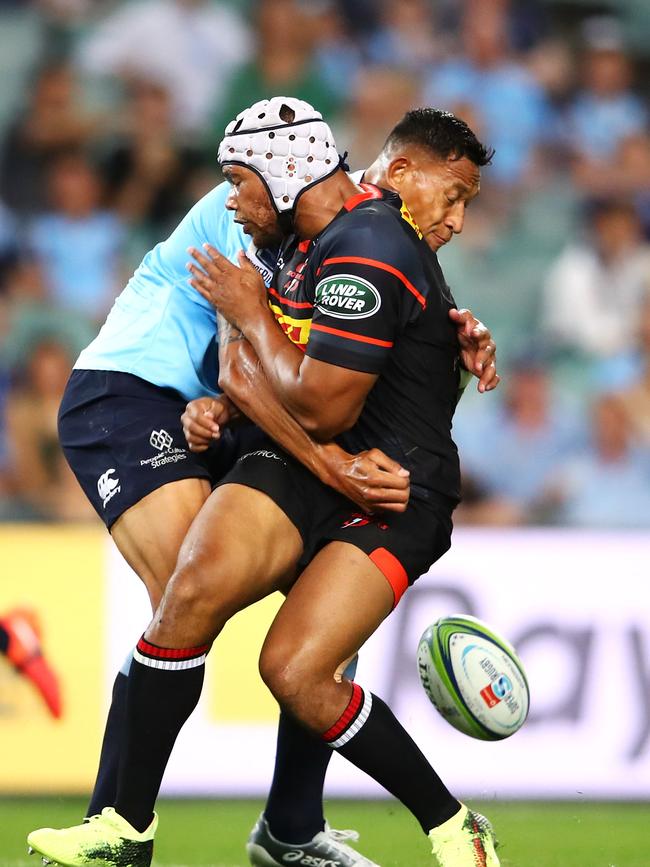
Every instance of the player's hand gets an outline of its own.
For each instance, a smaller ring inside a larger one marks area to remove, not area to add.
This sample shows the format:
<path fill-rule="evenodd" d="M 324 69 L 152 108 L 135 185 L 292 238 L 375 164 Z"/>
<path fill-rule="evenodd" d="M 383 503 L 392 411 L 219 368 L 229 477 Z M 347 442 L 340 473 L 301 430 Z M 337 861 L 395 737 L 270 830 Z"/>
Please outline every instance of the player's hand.
<path fill-rule="evenodd" d="M 187 267 L 193 276 L 188 282 L 232 324 L 244 332 L 247 324 L 263 315 L 269 315 L 266 288 L 262 277 L 247 258 L 243 250 L 239 255 L 239 266 L 235 265 L 209 244 L 204 244 L 202 252 L 195 248 L 188 249 L 196 263 L 188 263 Z"/>
<path fill-rule="evenodd" d="M 189 402 L 181 418 L 184 434 L 191 452 L 204 452 L 212 442 L 219 439 L 221 435 L 221 428 L 230 418 L 230 402 L 223 398 L 203 397 Z"/>
<path fill-rule="evenodd" d="M 467 309 L 461 309 L 451 308 L 448 315 L 456 325 L 458 339 L 460 346 L 460 356 L 465 369 L 475 375 L 478 379 L 477 390 L 481 393 L 495 389 L 501 380 L 496 369 L 496 346 L 488 328 Z"/>
<path fill-rule="evenodd" d="M 322 447 L 326 458 L 326 471 L 320 476 L 321 480 L 345 496 L 367 513 L 381 512 L 404 512 L 408 504 L 410 489 L 410 473 L 378 449 L 374 448 L 355 455 L 351 455 L 332 442 Z"/>

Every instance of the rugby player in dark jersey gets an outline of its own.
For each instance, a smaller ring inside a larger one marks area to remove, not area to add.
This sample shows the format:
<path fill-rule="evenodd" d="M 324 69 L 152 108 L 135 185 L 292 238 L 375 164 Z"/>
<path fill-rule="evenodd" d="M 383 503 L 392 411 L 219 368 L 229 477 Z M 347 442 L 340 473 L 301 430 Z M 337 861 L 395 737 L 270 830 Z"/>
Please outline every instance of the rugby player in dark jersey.
<path fill-rule="evenodd" d="M 460 384 L 458 345 L 448 311 L 455 306 L 431 249 L 462 229 L 466 204 L 478 193 L 480 169 L 491 156 L 462 122 L 438 111 L 408 115 L 400 134 L 417 139 L 412 158 L 389 159 L 387 178 L 401 198 L 372 187 L 359 190 L 340 168 L 330 132 L 304 103 L 289 116 L 276 99 L 243 113 L 228 129 L 219 154 L 237 193 L 233 204 L 251 235 L 265 221 L 280 223 L 289 215 L 296 235 L 284 247 L 269 303 L 253 269 L 238 270 L 210 250 L 211 259 L 196 254 L 207 274 L 194 270 L 194 283 L 249 340 L 275 393 L 301 425 L 317 437 L 381 446 L 411 471 L 411 499 L 405 512 L 374 519 L 355 513 L 346 500 L 323 485 L 272 442 L 244 456 L 211 496 L 191 528 L 157 614 L 136 650 L 129 691 L 129 736 L 115 806 L 86 826 L 52 833 L 52 846 L 77 842 L 80 855 L 65 864 L 99 864 L 88 857 L 88 847 L 128 855 L 128 864 L 149 864 L 155 826 L 152 811 L 164 767 L 177 733 L 199 698 L 206 650 L 232 614 L 273 590 L 291 588 L 266 638 L 260 663 L 263 678 L 283 708 L 400 799 L 410 809 L 432 841 L 435 863 L 443 867 L 497 867 L 493 835 L 487 820 L 457 802 L 384 703 L 356 684 L 333 676 L 390 612 L 408 586 L 450 547 L 451 514 L 458 499 L 458 463 L 450 426 Z"/>

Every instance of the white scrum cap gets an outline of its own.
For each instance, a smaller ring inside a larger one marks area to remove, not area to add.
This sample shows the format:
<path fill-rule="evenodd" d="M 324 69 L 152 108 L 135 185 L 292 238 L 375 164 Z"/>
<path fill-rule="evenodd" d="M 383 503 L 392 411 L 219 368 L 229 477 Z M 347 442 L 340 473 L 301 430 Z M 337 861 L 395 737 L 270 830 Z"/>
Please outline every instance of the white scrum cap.
<path fill-rule="evenodd" d="M 265 183 L 278 213 L 290 212 L 302 192 L 334 173 L 341 163 L 331 131 L 319 112 L 307 103 L 296 98 L 279 96 L 258 102 L 238 115 L 227 127 L 218 151 L 218 159 L 221 166 L 242 165 L 255 171 Z M 290 115 L 293 119 L 289 122 L 281 118 L 281 111 L 284 116 Z"/>

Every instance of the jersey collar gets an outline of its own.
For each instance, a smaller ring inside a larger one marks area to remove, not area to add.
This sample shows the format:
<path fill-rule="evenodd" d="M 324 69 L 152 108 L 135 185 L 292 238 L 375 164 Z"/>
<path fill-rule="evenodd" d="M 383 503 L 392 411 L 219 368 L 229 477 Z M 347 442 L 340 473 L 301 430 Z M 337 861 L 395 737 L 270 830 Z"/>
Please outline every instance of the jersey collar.
<path fill-rule="evenodd" d="M 372 199 L 380 199 L 384 198 L 383 191 L 374 185 L 365 183 L 360 183 L 359 185 L 362 189 L 362 191 L 352 196 L 344 203 L 343 208 L 344 210 L 349 212 L 365 201 Z"/>

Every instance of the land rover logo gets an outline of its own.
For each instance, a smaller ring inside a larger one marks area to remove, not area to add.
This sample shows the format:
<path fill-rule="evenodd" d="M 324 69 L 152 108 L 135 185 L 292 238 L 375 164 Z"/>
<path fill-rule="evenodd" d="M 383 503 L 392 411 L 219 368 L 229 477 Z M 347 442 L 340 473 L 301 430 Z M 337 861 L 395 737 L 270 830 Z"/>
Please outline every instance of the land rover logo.
<path fill-rule="evenodd" d="M 355 275 L 343 274 L 337 274 L 336 276 L 323 279 L 316 287 L 315 296 L 315 306 L 322 312 L 338 318 L 353 319 L 365 318 L 374 314 L 381 307 L 381 298 L 377 289 L 369 282 Z"/>

